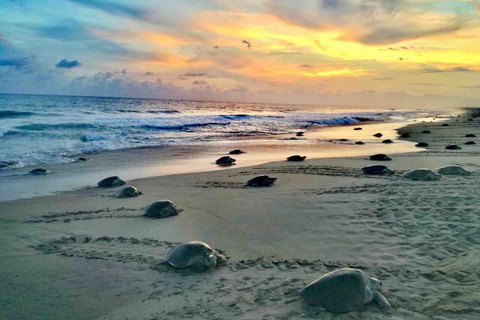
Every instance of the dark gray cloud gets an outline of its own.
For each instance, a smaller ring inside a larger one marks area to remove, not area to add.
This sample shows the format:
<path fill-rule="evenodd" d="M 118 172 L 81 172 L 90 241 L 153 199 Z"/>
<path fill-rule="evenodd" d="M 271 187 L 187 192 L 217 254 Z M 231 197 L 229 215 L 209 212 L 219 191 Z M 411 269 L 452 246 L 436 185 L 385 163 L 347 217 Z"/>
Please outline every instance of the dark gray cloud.
<path fill-rule="evenodd" d="M 8 66 L 21 67 L 25 66 L 29 64 L 29 58 L 27 57 L 21 57 L 17 58 L 14 58 L 0 59 L 0 66 Z"/>
<path fill-rule="evenodd" d="M 430 67 L 432 68 L 426 68 L 421 71 L 423 73 L 437 73 L 456 72 L 473 72 L 476 71 L 467 67 L 458 67 L 446 69 L 439 69 L 435 67 Z"/>
<path fill-rule="evenodd" d="M 54 65 L 58 68 L 62 68 L 69 69 L 77 67 L 79 67 L 82 65 L 79 61 L 75 60 L 69 61 L 66 59 L 64 59 L 62 60 L 56 64 Z"/>
<path fill-rule="evenodd" d="M 466 26 L 465 22 L 461 20 L 454 20 L 447 25 L 439 27 L 435 27 L 427 29 L 423 29 L 420 27 L 415 25 L 389 26 L 385 27 L 385 26 L 376 27 L 369 31 L 365 34 L 357 37 L 355 39 L 363 44 L 372 45 L 388 44 L 395 43 L 406 40 L 412 40 L 428 36 L 438 35 L 451 33 L 459 30 Z"/>
<path fill-rule="evenodd" d="M 136 19 L 146 19 L 148 11 L 144 9 L 125 4 L 121 4 L 106 0 L 68 0 L 68 1 L 86 6 L 100 10 L 110 14 L 127 16 Z"/>
<path fill-rule="evenodd" d="M 207 84 L 209 83 L 204 80 L 196 80 L 191 84 L 196 85 L 209 85 Z"/>
<path fill-rule="evenodd" d="M 206 73 L 185 73 L 187 74 L 183 74 L 179 77 L 201 77 L 206 76 Z"/>

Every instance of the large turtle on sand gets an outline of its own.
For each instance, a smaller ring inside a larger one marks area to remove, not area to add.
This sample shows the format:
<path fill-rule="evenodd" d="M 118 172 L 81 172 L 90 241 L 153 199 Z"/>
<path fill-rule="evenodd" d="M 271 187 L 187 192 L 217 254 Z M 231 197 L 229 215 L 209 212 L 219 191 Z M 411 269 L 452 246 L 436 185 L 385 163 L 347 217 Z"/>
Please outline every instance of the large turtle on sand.
<path fill-rule="evenodd" d="M 464 169 L 463 167 L 455 165 L 450 165 L 452 166 L 445 166 L 438 169 L 437 168 L 437 173 L 444 175 L 469 175 L 472 173 L 469 171 Z"/>
<path fill-rule="evenodd" d="M 217 265 L 222 265 L 227 262 L 227 258 L 213 249 L 207 244 L 201 241 L 191 241 L 179 245 L 170 250 L 167 254 L 166 259 L 163 263 L 167 263 L 176 268 L 184 268 L 191 267 L 199 271 L 203 271 L 214 267 Z"/>
<path fill-rule="evenodd" d="M 389 169 L 387 166 L 383 165 L 369 165 L 371 166 L 363 167 L 362 170 L 364 174 L 375 175 L 380 175 L 387 174 L 391 175 L 396 173 L 395 172 Z"/>
<path fill-rule="evenodd" d="M 177 208 L 175 204 L 169 200 L 159 200 L 161 201 L 156 201 L 146 206 L 144 215 L 145 217 L 157 219 L 158 218 L 162 218 L 174 215 L 179 215 L 177 214 L 183 210 Z"/>
<path fill-rule="evenodd" d="M 306 158 L 306 156 L 294 155 L 293 156 L 287 157 L 287 161 L 294 162 L 300 162 L 305 160 Z"/>
<path fill-rule="evenodd" d="M 364 305 L 374 300 L 377 302 L 383 312 L 387 313 L 391 313 L 391 306 L 385 297 L 378 291 L 383 284 L 378 279 L 367 277 L 360 269 L 346 268 L 342 268 L 326 274 L 308 285 L 300 292 L 300 296 L 310 304 L 319 305 L 329 311 L 336 312 L 348 312 L 361 309 Z"/>
<path fill-rule="evenodd" d="M 388 155 L 382 154 L 377 154 L 370 156 L 369 160 L 382 161 L 391 161 L 392 159 L 387 156 Z"/>
<path fill-rule="evenodd" d="M 442 176 L 439 174 L 437 174 L 432 171 L 428 169 L 420 168 L 422 169 L 416 169 L 409 171 L 404 174 L 404 177 L 409 178 L 407 179 L 415 180 L 432 181 L 441 179 Z"/>
<path fill-rule="evenodd" d="M 142 194 L 142 192 L 138 191 L 137 188 L 136 188 L 132 186 L 128 186 L 121 189 L 121 190 L 116 193 L 115 197 L 118 198 L 124 198 L 137 197 L 137 196 Z"/>
<path fill-rule="evenodd" d="M 236 149 L 231 151 L 230 150 L 229 154 L 235 154 L 235 155 L 247 153 L 239 149 Z"/>
<path fill-rule="evenodd" d="M 462 148 L 457 145 L 447 145 L 445 148 L 445 149 L 450 150 L 461 150 Z"/>
<path fill-rule="evenodd" d="M 278 179 L 274 177 L 271 178 L 266 175 L 262 176 L 259 176 L 251 179 L 247 182 L 247 186 L 265 187 L 270 186 Z"/>
<path fill-rule="evenodd" d="M 32 170 L 28 173 L 30 174 L 35 175 L 44 175 L 48 173 L 48 170 L 41 168 L 37 168 Z"/>
<path fill-rule="evenodd" d="M 112 176 L 102 180 L 97 183 L 98 187 L 103 188 L 108 188 L 117 187 L 125 184 L 126 183 L 117 176 Z"/>
<path fill-rule="evenodd" d="M 415 146 L 418 147 L 428 147 L 428 143 L 422 142 L 417 143 Z"/>
<path fill-rule="evenodd" d="M 225 156 L 218 159 L 217 159 L 215 163 L 218 165 L 225 166 L 233 165 L 236 161 L 236 160 L 228 156 Z"/>

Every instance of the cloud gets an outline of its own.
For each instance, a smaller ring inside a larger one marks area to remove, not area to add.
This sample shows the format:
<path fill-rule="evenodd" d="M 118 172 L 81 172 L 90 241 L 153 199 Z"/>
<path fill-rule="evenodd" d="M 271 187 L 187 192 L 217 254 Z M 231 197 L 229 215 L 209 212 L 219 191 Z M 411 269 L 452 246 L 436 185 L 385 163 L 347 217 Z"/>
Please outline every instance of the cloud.
<path fill-rule="evenodd" d="M 460 88 L 473 89 L 475 89 L 480 90 L 480 85 L 476 85 L 474 86 L 460 86 Z"/>
<path fill-rule="evenodd" d="M 143 9 L 128 5 L 124 4 L 115 3 L 111 1 L 105 0 L 68 0 L 68 1 L 103 11 L 107 13 L 117 15 L 121 15 L 136 19 L 145 19 L 147 15 L 148 11 Z"/>
<path fill-rule="evenodd" d="M 80 67 L 82 64 L 76 60 L 69 61 L 66 59 L 64 59 L 62 60 L 56 64 L 54 65 L 58 68 L 60 68 L 71 69 L 76 67 Z"/>
<path fill-rule="evenodd" d="M 152 76 L 156 74 L 153 72 L 145 72 L 144 75 L 148 76 Z"/>
<path fill-rule="evenodd" d="M 39 35 L 52 39 L 66 41 L 79 41 L 92 39 L 92 37 L 84 26 L 74 19 L 66 19 L 60 22 L 60 23 L 48 26 L 38 27 L 37 26 L 33 27 Z"/>
<path fill-rule="evenodd" d="M 397 43 L 406 40 L 412 40 L 424 37 L 452 33 L 457 31 L 466 26 L 465 21 L 456 19 L 443 26 L 430 28 L 425 28 L 416 24 L 388 26 L 384 26 L 376 27 L 362 35 L 355 37 L 358 42 L 369 45 L 375 45 Z"/>
<path fill-rule="evenodd" d="M 439 69 L 435 67 L 430 68 L 426 68 L 421 71 L 423 73 L 437 73 L 456 72 L 473 72 L 476 70 L 473 70 L 467 67 L 461 66 L 459 67 L 452 68 L 446 69 Z"/>
<path fill-rule="evenodd" d="M 27 57 L 21 57 L 19 58 L 14 58 L 0 59 L 0 67 L 3 66 L 8 66 L 21 67 L 25 66 L 29 64 L 29 58 Z"/>
<path fill-rule="evenodd" d="M 373 80 L 382 81 L 387 81 L 395 79 L 392 77 L 376 77 L 378 78 L 373 78 Z"/>
<path fill-rule="evenodd" d="M 187 74 L 183 74 L 179 77 L 201 77 L 206 76 L 206 73 L 185 73 Z"/>
<path fill-rule="evenodd" d="M 207 84 L 209 83 L 204 80 L 196 80 L 191 84 L 196 85 L 209 85 Z"/>
<path fill-rule="evenodd" d="M 419 86 L 442 86 L 442 84 L 432 83 L 410 83 L 410 85 Z"/>
<path fill-rule="evenodd" d="M 339 40 L 359 42 L 368 45 L 392 44 L 407 40 L 412 40 L 427 37 L 453 33 L 468 26 L 468 21 L 473 19 L 471 15 L 463 14 L 458 14 L 453 18 L 451 13 L 432 10 L 425 10 L 423 1 L 391 0 L 270 0 L 267 4 L 267 8 L 273 15 L 287 23 L 315 30 L 337 30 L 343 33 Z M 402 48 L 406 50 L 407 46 Z"/>

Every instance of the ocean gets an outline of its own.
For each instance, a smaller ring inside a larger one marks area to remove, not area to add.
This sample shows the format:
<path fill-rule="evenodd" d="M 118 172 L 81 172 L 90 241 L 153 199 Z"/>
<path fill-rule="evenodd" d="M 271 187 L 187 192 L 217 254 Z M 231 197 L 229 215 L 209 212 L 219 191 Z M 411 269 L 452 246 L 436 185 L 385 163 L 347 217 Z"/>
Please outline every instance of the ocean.
<path fill-rule="evenodd" d="M 0 94 L 0 162 L 13 164 L 2 169 L 6 170 L 28 166 L 35 166 L 73 162 L 81 155 L 103 152 L 138 148 L 199 147 L 240 139 L 246 144 L 250 139 L 257 142 L 263 138 L 288 134 L 294 135 L 296 131 L 307 131 L 329 126 L 412 119 L 428 114 L 427 110 L 390 110 L 386 108 L 308 105 L 259 104 L 243 103 L 162 100 L 90 97 L 26 95 Z"/>

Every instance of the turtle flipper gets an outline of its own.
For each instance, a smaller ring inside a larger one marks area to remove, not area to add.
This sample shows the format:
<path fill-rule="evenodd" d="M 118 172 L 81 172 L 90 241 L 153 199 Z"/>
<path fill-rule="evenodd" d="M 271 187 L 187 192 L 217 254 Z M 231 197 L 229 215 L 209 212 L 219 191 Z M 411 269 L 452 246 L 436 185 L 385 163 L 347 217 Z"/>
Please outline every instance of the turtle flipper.
<path fill-rule="evenodd" d="M 390 303 L 387 300 L 380 292 L 376 291 L 375 291 L 373 295 L 373 299 L 377 302 L 380 308 L 384 313 L 389 314 L 393 311 L 392 310 Z"/>

